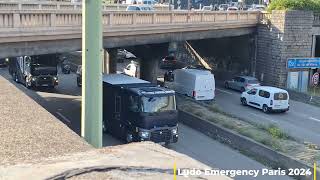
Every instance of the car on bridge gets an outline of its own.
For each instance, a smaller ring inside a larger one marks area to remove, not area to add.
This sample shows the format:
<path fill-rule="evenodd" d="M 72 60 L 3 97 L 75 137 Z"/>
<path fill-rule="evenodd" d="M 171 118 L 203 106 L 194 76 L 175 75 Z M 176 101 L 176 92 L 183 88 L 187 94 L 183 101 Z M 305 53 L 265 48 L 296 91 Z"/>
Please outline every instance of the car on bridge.
<path fill-rule="evenodd" d="M 228 9 L 229 5 L 227 4 L 220 4 L 218 8 L 219 11 L 226 11 Z"/>
<path fill-rule="evenodd" d="M 243 92 L 251 89 L 256 86 L 260 86 L 260 83 L 256 78 L 248 76 L 237 76 L 233 78 L 232 79 L 232 80 L 225 81 L 225 87 L 226 89 L 230 89 L 237 90 Z"/>
<path fill-rule="evenodd" d="M 259 86 L 247 91 L 242 93 L 241 98 L 241 103 L 246 106 L 247 105 L 260 109 L 265 113 L 271 112 L 272 111 L 281 112 L 285 112 L 289 110 L 289 95 L 287 91 L 279 88 L 266 86 Z"/>
<path fill-rule="evenodd" d="M 154 11 L 154 8 L 152 6 L 148 5 L 129 5 L 126 9 L 126 11 Z"/>

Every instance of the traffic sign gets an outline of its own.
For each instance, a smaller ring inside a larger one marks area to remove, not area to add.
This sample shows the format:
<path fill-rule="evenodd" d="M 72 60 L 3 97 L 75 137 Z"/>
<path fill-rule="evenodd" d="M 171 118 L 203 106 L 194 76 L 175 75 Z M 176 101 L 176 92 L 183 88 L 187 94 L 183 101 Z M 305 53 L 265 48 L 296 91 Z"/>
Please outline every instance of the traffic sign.
<path fill-rule="evenodd" d="M 316 86 L 319 84 L 319 73 L 315 73 L 312 77 L 312 83 L 315 87 Z"/>
<path fill-rule="evenodd" d="M 290 69 L 295 69 L 312 68 L 320 68 L 320 58 L 289 58 L 287 62 L 287 68 Z"/>

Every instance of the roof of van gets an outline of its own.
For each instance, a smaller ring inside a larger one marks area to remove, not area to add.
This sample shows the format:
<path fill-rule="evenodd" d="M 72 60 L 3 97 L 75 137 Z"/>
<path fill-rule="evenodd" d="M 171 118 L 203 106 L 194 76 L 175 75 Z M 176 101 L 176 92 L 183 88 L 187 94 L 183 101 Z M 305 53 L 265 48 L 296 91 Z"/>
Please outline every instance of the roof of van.
<path fill-rule="evenodd" d="M 211 72 L 207 70 L 193 69 L 179 69 L 175 70 L 175 71 L 179 72 L 177 71 L 185 72 L 189 74 L 196 75 L 206 75 L 211 74 Z"/>
<path fill-rule="evenodd" d="M 287 91 L 286 90 L 275 87 L 267 86 L 258 86 L 253 88 L 257 89 L 262 90 L 270 92 L 283 92 L 287 93 Z"/>
<path fill-rule="evenodd" d="M 104 74 L 103 77 L 103 82 L 104 82 L 115 85 L 126 84 L 141 84 L 150 83 L 150 82 L 133 77 L 123 74 Z"/>

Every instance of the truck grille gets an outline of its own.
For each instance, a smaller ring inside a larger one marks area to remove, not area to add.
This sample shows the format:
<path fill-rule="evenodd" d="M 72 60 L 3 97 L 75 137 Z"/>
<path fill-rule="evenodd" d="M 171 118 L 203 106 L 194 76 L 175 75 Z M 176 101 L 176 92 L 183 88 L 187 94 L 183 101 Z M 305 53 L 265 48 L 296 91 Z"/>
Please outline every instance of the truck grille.
<path fill-rule="evenodd" d="M 151 141 L 156 142 L 154 143 L 165 142 L 169 142 L 171 138 L 171 131 L 169 130 L 158 130 L 151 132 Z"/>
<path fill-rule="evenodd" d="M 38 84 L 52 84 L 52 78 L 48 76 L 41 76 L 43 77 L 39 77 L 38 80 Z"/>

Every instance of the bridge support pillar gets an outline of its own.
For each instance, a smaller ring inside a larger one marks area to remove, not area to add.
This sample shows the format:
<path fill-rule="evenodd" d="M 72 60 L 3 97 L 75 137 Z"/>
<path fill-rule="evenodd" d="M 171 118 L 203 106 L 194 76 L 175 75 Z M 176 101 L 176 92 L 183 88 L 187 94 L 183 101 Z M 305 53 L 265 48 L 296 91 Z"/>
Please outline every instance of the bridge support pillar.
<path fill-rule="evenodd" d="M 110 49 L 104 50 L 104 65 L 103 72 L 107 74 L 115 74 L 117 70 L 117 49 L 113 48 L 114 49 Z"/>
<path fill-rule="evenodd" d="M 142 59 L 140 62 L 140 77 L 141 79 L 149 81 L 155 84 L 157 83 L 158 67 L 159 62 L 158 59 L 152 58 L 148 59 Z"/>
<path fill-rule="evenodd" d="M 141 59 L 140 62 L 140 78 L 151 82 L 156 84 L 157 82 L 158 71 L 159 67 L 159 63 L 164 56 L 168 55 L 168 43 L 163 43 L 165 44 L 155 44 L 149 45 L 135 46 L 134 49 L 133 53 L 138 57 Z"/>

